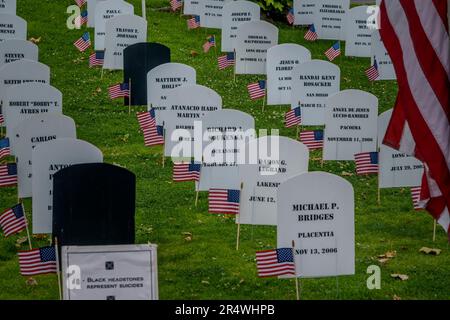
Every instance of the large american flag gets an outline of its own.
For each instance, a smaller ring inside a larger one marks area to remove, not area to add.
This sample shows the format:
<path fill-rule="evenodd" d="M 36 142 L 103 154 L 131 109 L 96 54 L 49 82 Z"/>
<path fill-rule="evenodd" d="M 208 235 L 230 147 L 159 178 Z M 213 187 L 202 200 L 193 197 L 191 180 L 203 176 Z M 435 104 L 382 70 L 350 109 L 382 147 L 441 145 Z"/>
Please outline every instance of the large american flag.
<path fill-rule="evenodd" d="M 150 146 L 163 145 L 164 143 L 164 131 L 163 126 L 157 125 L 159 126 L 152 126 L 143 128 L 144 140 L 144 145 L 150 147 Z"/>
<path fill-rule="evenodd" d="M 118 98 L 129 97 L 129 84 L 127 83 L 118 83 L 108 88 L 108 91 L 110 99 L 114 99 Z"/>
<path fill-rule="evenodd" d="M 215 41 L 215 37 L 216 36 L 212 35 L 208 37 L 206 42 L 203 45 L 203 49 L 204 53 L 206 53 L 211 49 L 209 48 L 214 47 L 216 46 Z"/>
<path fill-rule="evenodd" d="M 81 52 L 83 52 L 88 48 L 92 45 L 91 44 L 89 32 L 85 32 L 79 39 L 74 42 L 74 46 Z"/>
<path fill-rule="evenodd" d="M 10 155 L 10 145 L 9 138 L 3 138 L 5 139 L 0 139 L 0 159 L 4 158 L 5 157 Z"/>
<path fill-rule="evenodd" d="M 209 188 L 209 194 L 208 198 L 209 202 L 209 213 L 226 214 L 239 214 L 240 194 L 240 190 L 221 189 L 217 188 Z"/>
<path fill-rule="evenodd" d="M 294 24 L 295 20 L 295 17 L 293 8 L 290 8 L 288 12 L 286 17 L 288 22 L 290 25 Z"/>
<path fill-rule="evenodd" d="M 308 29 L 304 37 L 305 40 L 310 41 L 316 41 L 318 38 L 318 33 L 317 35 L 316 30 L 314 24 L 312 24 Z"/>
<path fill-rule="evenodd" d="M 0 216 L 0 225 L 4 233 L 5 237 L 15 234 L 23 230 L 27 227 L 27 221 L 24 212 L 22 203 L 20 203 L 4 211 Z"/>
<path fill-rule="evenodd" d="M 104 51 L 94 51 L 89 57 L 89 67 L 99 66 L 103 66 L 104 60 Z"/>
<path fill-rule="evenodd" d="M 288 128 L 302 124 L 301 123 L 301 111 L 300 107 L 295 107 L 297 108 L 292 109 L 285 114 L 285 127 Z"/>
<path fill-rule="evenodd" d="M 299 140 L 310 150 L 322 149 L 323 147 L 323 130 L 307 130 L 309 131 L 304 131 L 300 132 L 299 136 Z"/>
<path fill-rule="evenodd" d="M 56 273 L 57 269 L 55 247 L 49 246 L 45 247 L 34 249 L 27 251 L 22 251 L 18 252 L 19 259 L 20 271 L 23 276 L 30 276 L 34 275 L 52 273 Z"/>
<path fill-rule="evenodd" d="M 379 165 L 378 152 L 362 152 L 364 153 L 359 153 L 354 155 L 356 166 L 356 171 L 358 175 L 377 174 Z"/>
<path fill-rule="evenodd" d="M 260 251 L 256 252 L 256 258 L 258 273 L 258 277 L 268 277 L 286 275 L 296 275 L 296 270 L 294 261 L 293 248 L 279 248 L 279 249 Z"/>
<path fill-rule="evenodd" d="M 200 16 L 197 16 L 197 15 L 193 17 L 192 18 L 187 20 L 187 23 L 188 29 L 195 29 L 200 27 Z"/>
<path fill-rule="evenodd" d="M 370 82 L 371 81 L 374 81 L 379 78 L 380 75 L 378 69 L 378 64 L 375 58 L 373 65 L 365 71 L 365 73 Z"/>
<path fill-rule="evenodd" d="M 139 112 L 136 114 L 139 125 L 141 129 L 142 130 L 147 127 L 152 127 L 156 126 L 155 114 L 155 110 L 153 109 L 152 109 L 151 110 L 143 112 Z"/>
<path fill-rule="evenodd" d="M 9 163 L 0 166 L 0 187 L 2 187 L 13 186 L 17 184 L 17 165 L 14 163 Z"/>
<path fill-rule="evenodd" d="M 266 81 L 264 80 L 259 80 L 258 82 L 252 83 L 247 86 L 247 89 L 251 100 L 254 100 L 259 99 L 265 97 L 266 93 Z"/>
<path fill-rule="evenodd" d="M 177 11 L 178 9 L 182 7 L 183 3 L 183 1 L 181 0 L 171 0 L 170 3 L 170 4 L 172 11 Z"/>
<path fill-rule="evenodd" d="M 426 208 L 446 231 L 450 237 L 450 92 L 450 46 L 448 18 L 448 2 L 432 0 L 383 0 L 380 8 L 381 24 L 380 34 L 394 66 L 398 80 L 399 90 L 396 103 L 383 143 L 409 155 L 413 155 L 425 164 L 425 174 L 422 184 L 421 201 L 426 202 Z M 411 133 L 413 139 L 406 139 Z"/>
<path fill-rule="evenodd" d="M 341 55 L 341 51 L 340 42 L 338 41 L 325 52 L 326 57 L 330 60 L 328 61 L 333 61 L 333 60 Z"/>
<path fill-rule="evenodd" d="M 192 181 L 199 181 L 200 177 L 201 164 L 197 163 L 174 163 L 173 170 L 173 181 L 177 182 Z"/>
<path fill-rule="evenodd" d="M 218 64 L 219 70 L 222 70 L 228 67 L 236 65 L 235 64 L 235 56 L 234 52 L 230 52 L 232 53 L 228 53 L 219 57 L 218 58 Z"/>

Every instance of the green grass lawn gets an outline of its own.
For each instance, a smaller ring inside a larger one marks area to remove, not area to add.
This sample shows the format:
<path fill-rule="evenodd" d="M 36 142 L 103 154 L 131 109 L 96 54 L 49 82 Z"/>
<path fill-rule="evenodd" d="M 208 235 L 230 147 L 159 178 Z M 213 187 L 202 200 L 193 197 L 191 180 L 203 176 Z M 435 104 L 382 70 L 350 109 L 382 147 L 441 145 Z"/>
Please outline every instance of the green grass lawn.
<path fill-rule="evenodd" d="M 39 59 L 51 67 L 51 84 L 63 92 L 64 113 L 74 119 L 77 125 L 78 138 L 91 142 L 102 150 L 106 162 L 123 166 L 135 173 L 137 178 L 136 221 L 136 243 L 152 242 L 158 245 L 159 288 L 161 299 L 295 299 L 294 280 L 261 279 L 256 276 L 255 251 L 276 247 L 276 228 L 244 225 L 241 230 L 241 249 L 235 250 L 236 226 L 232 218 L 207 214 L 207 193 L 201 193 L 198 208 L 194 206 L 195 194 L 191 183 L 173 184 L 171 162 L 162 169 L 161 148 L 145 148 L 135 115 L 128 115 L 128 108 L 107 98 L 107 87 L 122 80 L 122 72 L 106 72 L 101 80 L 101 69 L 88 69 L 88 52 L 79 54 L 72 43 L 81 36 L 84 30 L 68 30 L 65 23 L 67 6 L 73 4 L 73 0 L 21 0 L 18 4 L 18 14 L 28 21 L 28 37 L 41 37 Z M 302 299 L 391 299 L 395 296 L 405 299 L 450 299 L 450 256 L 446 233 L 438 226 L 436 242 L 432 242 L 433 219 L 427 213 L 413 211 L 408 188 L 382 190 L 382 203 L 377 205 L 377 177 L 360 177 L 347 174 L 354 172 L 354 164 L 350 162 L 327 162 L 322 169 L 318 160 L 320 153 L 311 153 L 310 171 L 321 170 L 340 175 L 351 182 L 355 190 L 356 272 L 354 276 L 301 280 Z M 260 101 L 250 102 L 245 86 L 260 77 L 240 76 L 233 82 L 232 70 L 218 71 L 215 50 L 203 55 L 201 47 L 208 34 L 215 34 L 220 45 L 220 32 L 216 30 L 187 30 L 185 18 L 173 13 L 157 11 L 153 9 L 167 5 L 168 1 L 149 0 L 147 12 L 149 41 L 162 43 L 172 50 L 172 61 L 188 64 L 197 69 L 197 82 L 216 90 L 223 98 L 223 108 L 235 108 L 249 113 L 255 117 L 257 128 L 280 129 L 280 134 L 295 138 L 295 129 L 283 129 L 283 116 L 289 107 L 268 107 L 262 113 Z M 37 285 L 28 285 L 25 278 L 20 275 L 16 251 L 27 248 L 26 243 L 15 245 L 22 235 L 0 240 L 0 299 L 58 299 L 56 275 L 36 276 Z M 370 84 L 363 73 L 369 65 L 369 59 L 362 59 L 341 57 L 336 60 L 342 71 L 342 89 L 354 88 L 371 92 L 379 98 L 380 113 L 392 107 L 396 99 L 397 86 L 393 80 Z M 314 59 L 326 59 L 323 52 L 333 44 L 332 40 L 307 43 L 302 39 L 306 30 L 279 24 L 280 32 L 279 43 L 298 43 L 310 49 Z M 382 281 L 380 290 L 368 290 L 366 286 L 366 269 L 371 264 L 381 265 Z M 0 192 L 0 211 L 14 205 L 17 200 L 17 188 L 2 188 Z M 393 249 L 397 252 L 397 256 L 383 265 L 377 260 L 377 256 Z M 418 251 L 424 246 L 443 249 L 439 256 L 424 255 Z M 33 246 L 47 245 L 49 241 L 47 237 L 33 238 Z M 392 273 L 407 274 L 409 278 L 406 282 L 390 278 Z M 133 0 L 136 14 L 141 14 L 140 0 Z M 25 205 L 31 221 L 31 199 L 25 199 Z M 199 52 L 199 56 L 191 56 L 191 49 Z M 192 233 L 192 239 L 188 240 L 185 233 Z M 135 107 L 134 111 L 146 110 L 142 107 Z"/>

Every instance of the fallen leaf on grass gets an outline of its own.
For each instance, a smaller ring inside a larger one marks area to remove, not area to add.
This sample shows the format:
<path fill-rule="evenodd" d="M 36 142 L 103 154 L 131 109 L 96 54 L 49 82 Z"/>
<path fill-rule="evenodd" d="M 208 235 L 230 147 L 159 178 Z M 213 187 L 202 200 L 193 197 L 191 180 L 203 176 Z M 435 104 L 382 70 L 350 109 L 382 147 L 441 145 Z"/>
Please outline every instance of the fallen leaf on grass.
<path fill-rule="evenodd" d="M 409 279 L 409 276 L 408 275 L 400 274 L 391 274 L 391 277 L 395 279 L 399 279 L 400 280 L 405 281 Z"/>
<path fill-rule="evenodd" d="M 20 247 L 22 244 L 26 242 L 28 238 L 26 237 L 21 237 L 17 239 L 16 243 L 16 247 Z"/>
<path fill-rule="evenodd" d="M 192 51 L 190 53 L 192 57 L 198 56 L 198 52 L 194 50 L 190 50 Z"/>
<path fill-rule="evenodd" d="M 45 234 L 36 234 L 32 236 L 35 239 L 40 240 L 44 240 L 48 239 L 48 236 Z"/>
<path fill-rule="evenodd" d="M 41 39 L 41 37 L 37 38 L 32 37 L 28 40 L 30 41 L 35 44 L 36 44 L 40 43 Z"/>
<path fill-rule="evenodd" d="M 387 251 L 387 252 L 381 255 L 378 255 L 378 261 L 383 264 L 387 262 L 391 259 L 395 257 L 396 255 L 396 251 Z"/>
<path fill-rule="evenodd" d="M 30 286 L 34 286 L 38 285 L 37 281 L 33 278 L 31 277 L 26 280 L 26 284 Z"/>
<path fill-rule="evenodd" d="M 394 295 L 393 298 L 393 300 L 401 300 L 401 297 L 400 297 L 396 295 Z"/>
<path fill-rule="evenodd" d="M 208 284 L 206 285 L 210 284 L 210 282 L 206 280 L 202 280 L 201 283 L 204 284 Z"/>
<path fill-rule="evenodd" d="M 419 251 L 426 254 L 433 255 L 439 255 L 441 253 L 441 249 L 431 248 L 426 247 L 422 247 Z"/>
<path fill-rule="evenodd" d="M 352 173 L 343 171 L 341 175 L 344 176 L 352 176 L 355 174 Z"/>
<path fill-rule="evenodd" d="M 190 232 L 183 232 L 183 234 L 182 232 L 183 236 L 185 236 L 184 240 L 187 241 L 192 241 L 193 237 L 192 238 L 192 233 Z"/>

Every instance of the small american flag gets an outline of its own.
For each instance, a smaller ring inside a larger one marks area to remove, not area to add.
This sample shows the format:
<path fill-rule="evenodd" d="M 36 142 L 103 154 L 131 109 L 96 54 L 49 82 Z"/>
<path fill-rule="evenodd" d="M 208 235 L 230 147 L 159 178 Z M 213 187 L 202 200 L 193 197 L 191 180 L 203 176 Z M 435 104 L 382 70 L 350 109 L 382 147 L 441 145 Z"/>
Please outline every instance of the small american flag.
<path fill-rule="evenodd" d="M 305 40 L 310 41 L 316 41 L 318 38 L 314 24 L 312 24 L 308 29 L 304 37 Z"/>
<path fill-rule="evenodd" d="M 299 136 L 299 140 L 310 150 L 322 149 L 323 147 L 323 130 L 308 130 L 310 131 L 306 131 L 300 132 Z"/>
<path fill-rule="evenodd" d="M 332 61 L 336 58 L 341 55 L 341 51 L 340 44 L 341 43 L 337 42 L 325 52 L 326 57 L 330 60 L 328 61 Z"/>
<path fill-rule="evenodd" d="M 129 87 L 128 83 L 118 83 L 120 84 L 116 84 L 108 88 L 108 91 L 110 99 L 114 99 L 118 98 L 129 97 Z"/>
<path fill-rule="evenodd" d="M 279 249 L 260 251 L 256 252 L 256 258 L 258 273 L 258 277 L 268 277 L 286 275 L 296 275 L 296 270 L 294 261 L 293 248 L 279 248 Z"/>
<path fill-rule="evenodd" d="M 200 177 L 201 164 L 197 163 L 174 163 L 173 170 L 173 181 L 177 182 L 192 181 L 199 181 Z"/>
<path fill-rule="evenodd" d="M 0 139 L 0 159 L 4 158 L 5 157 L 10 155 L 10 145 L 9 138 L 3 138 L 5 139 Z"/>
<path fill-rule="evenodd" d="M 366 75 L 369 80 L 370 81 L 374 81 L 379 78 L 379 76 L 378 65 L 376 60 L 374 60 L 374 63 L 370 68 L 365 71 Z"/>
<path fill-rule="evenodd" d="M 48 246 L 27 251 L 21 251 L 18 253 L 19 259 L 20 271 L 23 276 L 28 276 L 42 274 L 52 273 L 56 273 L 57 271 L 56 256 L 55 247 Z"/>
<path fill-rule="evenodd" d="M 378 152 L 362 152 L 364 153 L 359 153 L 354 155 L 356 166 L 356 171 L 358 175 L 375 174 L 379 173 L 378 172 L 379 163 L 378 156 Z"/>
<path fill-rule="evenodd" d="M 295 21 L 294 10 L 291 8 L 288 12 L 287 16 L 286 17 L 289 24 L 292 25 Z"/>
<path fill-rule="evenodd" d="M 235 64 L 235 56 L 234 52 L 231 52 L 219 57 L 218 58 L 218 64 L 219 70 L 222 70 L 228 67 L 236 65 Z"/>
<path fill-rule="evenodd" d="M 266 81 L 264 80 L 259 80 L 258 82 L 249 84 L 247 87 L 248 92 L 250 96 L 250 99 L 253 100 L 259 99 L 265 97 L 266 93 Z"/>
<path fill-rule="evenodd" d="M 288 128 L 302 124 L 301 123 L 301 111 L 300 107 L 295 107 L 297 108 L 292 109 L 285 114 L 285 127 Z"/>
<path fill-rule="evenodd" d="M 1 165 L 0 168 L 0 187 L 2 187 L 13 186 L 17 184 L 17 165 L 14 163 L 7 163 L 9 164 Z"/>
<path fill-rule="evenodd" d="M 159 126 L 152 126 L 143 128 L 144 140 L 144 145 L 149 147 L 152 146 L 160 145 L 164 145 L 164 131 L 163 126 L 157 125 Z"/>
<path fill-rule="evenodd" d="M 23 230 L 27 227 L 27 223 L 22 204 L 17 204 L 11 208 L 7 209 L 0 216 L 0 225 L 4 233 L 5 237 L 9 237 L 11 235 L 18 233 Z"/>
<path fill-rule="evenodd" d="M 211 49 L 209 48 L 214 47 L 216 46 L 215 41 L 215 37 L 214 35 L 207 37 L 207 41 L 203 44 L 203 49 L 204 53 L 206 53 Z"/>
<path fill-rule="evenodd" d="M 155 114 L 155 110 L 154 109 L 150 109 L 152 110 L 137 113 L 137 118 L 139 125 L 141 129 L 142 130 L 147 127 L 152 127 L 156 126 Z"/>
<path fill-rule="evenodd" d="M 75 21 L 75 24 L 79 27 L 80 27 L 87 23 L 88 19 L 88 12 L 89 11 L 85 10 L 80 13 L 80 16 L 77 17 Z"/>
<path fill-rule="evenodd" d="M 188 29 L 195 29 L 200 27 L 200 16 L 194 16 L 194 17 L 188 20 L 187 19 L 187 23 Z"/>
<path fill-rule="evenodd" d="M 0 124 L 3 124 L 4 122 L 4 118 L 3 114 L 0 114 Z"/>
<path fill-rule="evenodd" d="M 420 200 L 421 196 L 421 186 L 417 186 L 415 187 L 411 187 L 411 194 L 413 206 L 414 210 L 419 210 L 424 209 L 424 206 L 422 205 Z"/>
<path fill-rule="evenodd" d="M 176 11 L 180 8 L 181 8 L 183 4 L 182 0 L 171 0 L 170 3 L 170 4 L 172 11 Z"/>
<path fill-rule="evenodd" d="M 223 189 L 211 188 L 209 190 L 209 194 L 208 198 L 209 202 L 209 213 L 235 214 L 239 214 L 240 194 L 240 190 L 235 190 Z"/>
<path fill-rule="evenodd" d="M 74 42 L 74 46 L 81 52 L 83 52 L 88 48 L 92 45 L 91 44 L 89 32 L 85 32 L 79 39 Z"/>
<path fill-rule="evenodd" d="M 89 60 L 89 67 L 91 68 L 95 66 L 103 66 L 104 60 L 104 51 L 96 51 L 90 55 Z"/>
<path fill-rule="evenodd" d="M 81 8 L 86 2 L 86 0 L 75 0 L 75 2 L 77 5 L 77 6 Z"/>

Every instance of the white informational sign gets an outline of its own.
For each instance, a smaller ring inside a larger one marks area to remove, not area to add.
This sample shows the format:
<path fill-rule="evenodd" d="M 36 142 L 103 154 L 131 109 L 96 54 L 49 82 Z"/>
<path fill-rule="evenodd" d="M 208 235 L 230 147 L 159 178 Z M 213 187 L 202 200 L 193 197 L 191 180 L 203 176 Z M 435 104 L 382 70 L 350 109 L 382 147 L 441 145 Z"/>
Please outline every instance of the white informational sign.
<path fill-rule="evenodd" d="M 338 40 L 345 40 L 345 30 L 347 14 L 350 7 L 350 0 L 317 0 L 316 3 L 314 17 L 314 25 L 319 39 Z"/>
<path fill-rule="evenodd" d="M 34 61 L 38 61 L 38 46 L 30 41 L 17 39 L 6 40 L 0 43 L 0 69 L 3 64 L 12 62 L 23 59 L 26 59 Z"/>
<path fill-rule="evenodd" d="M 7 14 L 16 15 L 16 6 L 17 8 L 16 0 L 0 0 L 0 13 L 5 14 Z"/>
<path fill-rule="evenodd" d="M 392 109 L 391 109 L 381 114 L 378 118 L 378 132 L 379 160 L 379 177 L 378 175 L 379 188 L 413 187 L 420 186 L 424 169 L 422 162 L 412 156 L 407 155 L 396 150 L 386 145 L 382 144 L 392 113 Z M 408 127 L 407 129 L 411 138 L 412 138 Z"/>
<path fill-rule="evenodd" d="M 19 198 L 32 197 L 32 151 L 38 144 L 60 138 L 76 138 L 76 131 L 75 124 L 72 118 L 59 114 L 41 114 L 22 121 L 13 129 L 13 134 L 16 138 L 17 146 L 15 149 L 17 158 L 18 180 L 18 194 Z"/>
<path fill-rule="evenodd" d="M 190 85 L 196 85 L 196 70 L 193 68 L 187 65 L 179 63 L 164 63 L 150 70 L 147 75 L 147 91 L 148 111 L 152 108 L 155 109 L 156 125 L 162 125 L 162 121 L 160 113 L 167 109 L 167 93 L 173 89 L 181 86 Z"/>
<path fill-rule="evenodd" d="M 18 16 L 12 14 L 0 13 L 0 42 L 10 39 L 17 39 L 26 40 L 27 36 L 27 22 L 22 18 Z"/>
<path fill-rule="evenodd" d="M 269 48 L 278 44 L 278 28 L 268 22 L 262 21 L 250 21 L 239 25 L 237 31 L 237 36 L 235 44 L 236 52 L 236 67 L 235 65 L 236 74 L 266 74 L 266 65 L 267 51 Z"/>
<path fill-rule="evenodd" d="M 86 141 L 69 138 L 57 138 L 57 139 L 38 144 L 32 151 L 32 204 L 33 234 L 48 234 L 52 233 L 53 195 L 53 175 L 60 170 L 75 164 L 92 163 L 99 163 L 103 162 L 103 156 L 101 151 L 96 147 Z"/>
<path fill-rule="evenodd" d="M 204 0 L 184 0 L 183 3 L 183 11 L 184 15 L 196 15 L 200 16 L 201 12 L 202 4 Z"/>
<path fill-rule="evenodd" d="M 195 155 L 193 151 L 194 139 L 194 121 L 200 121 L 207 114 L 222 109 L 222 99 L 220 95 L 212 89 L 199 85 L 179 86 L 166 94 L 167 110 L 161 110 L 160 114 L 164 123 L 165 137 L 164 152 L 165 156 L 171 156 L 173 152 L 175 157 L 186 157 L 190 158 Z M 180 148 L 188 148 L 189 154 L 180 153 Z"/>
<path fill-rule="evenodd" d="M 147 41 L 147 21 L 140 16 L 132 15 L 119 15 L 107 20 L 105 30 L 105 52 L 103 68 L 113 70 L 123 70 L 123 50 L 133 44 Z"/>
<path fill-rule="evenodd" d="M 11 138 L 10 134 L 13 130 L 21 121 L 34 116 L 45 113 L 62 113 L 62 93 L 54 87 L 48 84 L 33 82 L 35 83 L 27 83 L 8 87 L 5 91 L 3 108 L 7 131 L 7 135 Z M 13 151 L 16 147 L 14 139 L 12 139 L 11 142 Z"/>
<path fill-rule="evenodd" d="M 325 103 L 328 97 L 340 91 L 340 83 L 341 73 L 338 66 L 330 62 L 322 60 L 313 60 L 301 64 L 293 69 L 291 74 L 292 80 L 291 109 L 299 107 L 301 108 L 302 125 L 324 125 L 325 121 Z"/>
<path fill-rule="evenodd" d="M 369 29 L 367 22 L 371 14 L 368 10 L 369 6 L 358 6 L 349 10 L 347 15 L 346 22 L 345 56 L 362 57 L 371 57 L 371 35 L 374 29 Z"/>
<path fill-rule="evenodd" d="M 200 4 L 201 4 L 200 11 L 200 23 L 201 27 L 210 28 L 216 28 L 220 29 L 222 26 L 222 14 L 224 5 L 234 0 L 202 0 Z"/>
<path fill-rule="evenodd" d="M 281 136 L 277 137 L 279 142 L 278 158 L 274 160 L 274 154 L 268 150 L 263 146 L 270 145 L 271 136 L 264 136 L 247 144 L 248 150 L 258 150 L 258 164 L 239 165 L 239 174 L 242 185 L 240 205 L 240 213 L 236 221 L 238 223 L 256 225 L 277 225 L 277 193 L 279 185 L 288 179 L 297 175 L 308 171 L 309 151 L 307 147 L 300 142 L 290 138 Z"/>
<path fill-rule="evenodd" d="M 277 248 L 291 248 L 294 240 L 294 255 L 297 277 L 307 278 L 346 275 L 353 275 L 355 271 L 355 247 L 354 240 L 355 236 L 354 219 L 354 193 L 352 185 L 341 177 L 326 172 L 311 172 L 298 175 L 282 183 L 278 188 L 277 243 Z"/>
<path fill-rule="evenodd" d="M 396 80 L 396 76 L 394 67 L 391 59 L 381 39 L 381 36 L 378 30 L 377 30 L 372 33 L 371 44 L 371 65 L 374 65 L 375 59 L 378 67 L 379 77 L 375 80 Z"/>
<path fill-rule="evenodd" d="M 358 90 L 351 89 L 342 91 L 328 98 L 326 102 L 325 123 L 324 141 L 323 160 L 354 160 L 355 153 L 368 152 L 372 152 L 377 150 L 377 131 L 378 101 L 377 97 L 370 93 Z"/>
<path fill-rule="evenodd" d="M 90 28 L 94 28 L 95 26 L 95 10 L 98 3 L 106 0 L 87 0 L 87 4 L 88 18 L 87 26 Z"/>
<path fill-rule="evenodd" d="M 293 4 L 294 16 L 295 18 L 294 25 L 309 25 L 314 23 L 314 16 L 315 10 L 316 0 L 294 0 Z"/>
<path fill-rule="evenodd" d="M 238 163 L 240 158 L 245 150 L 246 143 L 256 138 L 255 125 L 254 118 L 250 115 L 239 110 L 227 109 L 221 110 L 209 113 L 202 119 L 203 153 L 203 159 L 198 187 L 199 191 L 206 191 L 211 188 L 240 189 L 240 182 L 238 168 Z"/>
<path fill-rule="evenodd" d="M 152 244 L 138 245 L 127 245 L 83 246 L 62 246 L 62 272 L 63 292 L 64 300 L 158 300 L 158 292 L 157 247 Z"/>
<path fill-rule="evenodd" d="M 105 49 L 105 39 L 106 21 L 118 15 L 134 15 L 134 6 L 122 0 L 106 0 L 98 3 L 95 10 L 95 50 L 100 50 L 100 51 Z"/>
<path fill-rule="evenodd" d="M 267 105 L 274 105 L 291 104 L 291 100 L 292 70 L 297 66 L 307 61 L 311 60 L 311 52 L 303 46 L 291 43 L 286 43 L 271 47 L 267 51 L 267 61 L 266 65 L 267 77 Z"/>
<path fill-rule="evenodd" d="M 256 21 L 260 20 L 260 9 L 259 5 L 253 2 L 240 0 L 238 1 L 232 1 L 226 4 L 223 8 L 222 21 L 222 25 L 221 48 L 222 52 L 233 52 L 235 49 L 234 43 L 236 39 L 237 35 L 237 29 L 240 24 L 251 21 Z"/>

